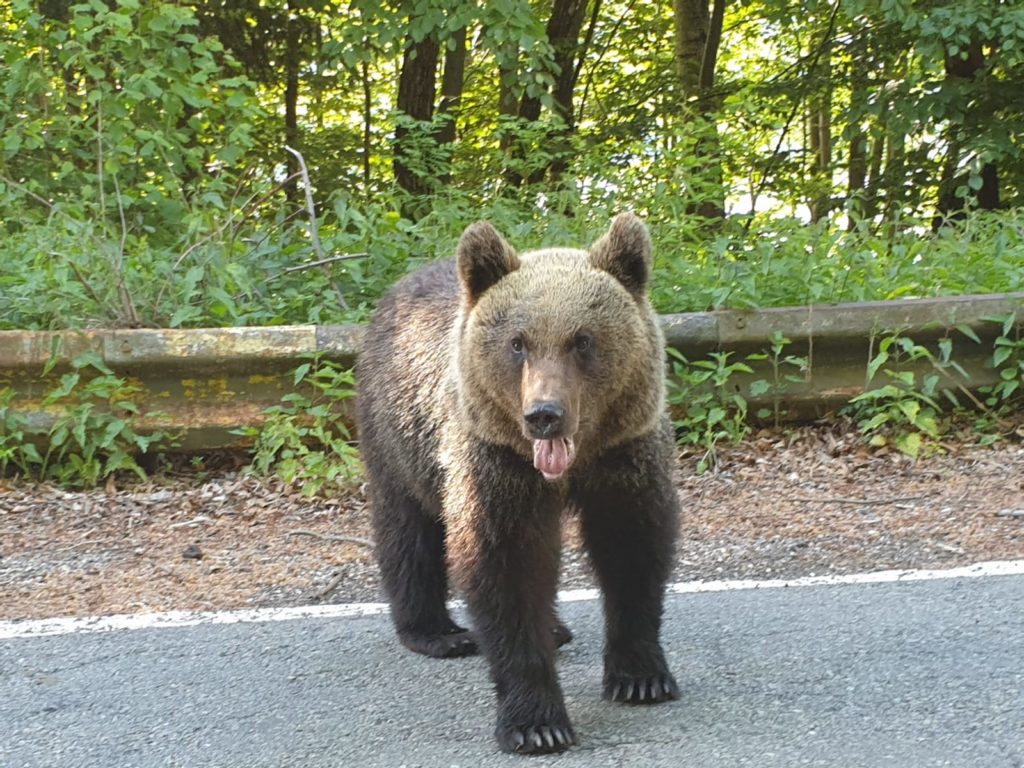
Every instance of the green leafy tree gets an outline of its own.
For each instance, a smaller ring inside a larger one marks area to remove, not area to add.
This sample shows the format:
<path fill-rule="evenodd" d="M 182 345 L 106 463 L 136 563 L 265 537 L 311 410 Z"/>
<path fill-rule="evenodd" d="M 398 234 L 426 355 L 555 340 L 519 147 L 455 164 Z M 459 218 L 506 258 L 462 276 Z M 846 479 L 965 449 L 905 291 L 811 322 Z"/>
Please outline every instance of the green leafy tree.
<path fill-rule="evenodd" d="M 10 106 L 0 114 L 0 173 L 7 185 L 7 205 L 29 197 L 44 205 L 48 217 L 56 207 L 75 217 L 94 215 L 118 239 L 144 232 L 147 237 L 166 240 L 180 237 L 181 223 L 194 203 L 224 207 L 233 185 L 233 171 L 253 145 L 250 119 L 259 112 L 245 78 L 224 68 L 220 42 L 196 35 L 196 20 L 191 9 L 173 3 L 126 0 L 58 6 L 59 15 L 47 16 L 26 0 L 13 0 L 6 22 L 7 32 L 0 41 L 0 88 Z M 4 220 L 18 219 L 7 210 Z"/>

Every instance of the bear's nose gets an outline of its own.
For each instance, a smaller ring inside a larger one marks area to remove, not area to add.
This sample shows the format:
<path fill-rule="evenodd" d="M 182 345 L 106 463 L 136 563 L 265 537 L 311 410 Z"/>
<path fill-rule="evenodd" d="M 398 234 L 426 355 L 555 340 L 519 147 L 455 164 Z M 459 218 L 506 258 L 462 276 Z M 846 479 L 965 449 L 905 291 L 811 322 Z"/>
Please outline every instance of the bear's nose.
<path fill-rule="evenodd" d="M 536 439 L 550 439 L 560 436 L 565 415 L 565 409 L 556 402 L 552 401 L 538 401 L 531 404 L 524 413 L 524 418 L 527 423 L 531 436 Z"/>

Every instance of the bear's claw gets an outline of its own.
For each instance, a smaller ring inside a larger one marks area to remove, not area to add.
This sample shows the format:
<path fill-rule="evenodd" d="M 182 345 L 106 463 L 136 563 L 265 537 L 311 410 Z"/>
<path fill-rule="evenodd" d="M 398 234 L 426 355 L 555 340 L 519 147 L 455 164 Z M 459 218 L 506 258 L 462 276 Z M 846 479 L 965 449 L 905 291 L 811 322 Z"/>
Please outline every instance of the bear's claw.
<path fill-rule="evenodd" d="M 678 684 L 670 673 L 664 672 L 653 676 L 637 677 L 626 675 L 614 675 L 606 680 L 604 688 L 604 697 L 609 700 L 617 702 L 633 704 L 651 704 L 678 699 L 680 695 Z"/>
<path fill-rule="evenodd" d="M 559 621 L 553 631 L 557 646 L 560 647 L 570 642 L 573 638 L 573 633 L 566 625 Z"/>
<path fill-rule="evenodd" d="M 510 728 L 503 734 L 498 735 L 499 742 L 503 750 L 522 754 L 539 754 L 560 752 L 575 744 L 575 736 L 570 726 L 540 725 L 521 728 Z"/>

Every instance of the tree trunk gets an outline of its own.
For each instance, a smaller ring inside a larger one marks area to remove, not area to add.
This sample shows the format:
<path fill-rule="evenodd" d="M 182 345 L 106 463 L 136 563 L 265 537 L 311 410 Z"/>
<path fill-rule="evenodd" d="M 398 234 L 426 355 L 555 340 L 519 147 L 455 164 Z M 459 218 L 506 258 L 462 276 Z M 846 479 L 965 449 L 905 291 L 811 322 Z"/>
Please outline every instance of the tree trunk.
<path fill-rule="evenodd" d="M 675 35 L 674 46 L 676 76 L 680 85 L 684 101 L 697 100 L 701 94 L 701 69 L 707 44 L 710 22 L 710 16 L 707 0 L 673 0 L 673 15 Z"/>
<path fill-rule="evenodd" d="M 852 230 L 864 215 L 864 196 L 867 177 L 867 138 L 864 131 L 858 129 L 849 142 L 848 175 L 848 229 Z"/>
<path fill-rule="evenodd" d="M 982 186 L 979 191 L 977 198 L 979 207 L 984 210 L 996 210 L 1001 207 L 999 178 L 997 165 L 994 163 L 987 163 L 982 168 L 981 172 Z"/>
<path fill-rule="evenodd" d="M 557 71 L 553 93 L 554 109 L 568 129 L 572 130 L 575 124 L 574 103 L 574 94 L 579 72 L 577 61 L 582 59 L 585 54 L 581 47 L 580 36 L 587 6 L 587 0 L 556 0 L 552 13 L 552 19 L 548 26 L 548 35 L 555 51 L 555 66 Z M 595 0 L 595 5 L 600 6 L 600 0 Z"/>
<path fill-rule="evenodd" d="M 969 201 L 959 196 L 957 192 L 960 187 L 968 185 L 970 178 L 970 173 L 956 173 L 959 148 L 951 147 L 943 167 L 942 176 L 939 183 L 939 195 L 936 208 L 936 214 L 932 220 L 932 231 L 937 231 L 947 223 L 960 220 L 965 217 Z M 993 163 L 986 163 L 980 170 L 981 185 L 975 195 L 976 206 L 983 210 L 997 210 L 1001 205 L 999 188 L 998 167 Z"/>
<path fill-rule="evenodd" d="M 515 139 L 515 132 L 508 123 L 518 115 L 519 97 L 516 89 L 519 79 L 518 48 L 514 42 L 506 42 L 498 53 L 499 96 L 498 111 L 501 119 L 499 129 L 501 150 L 506 151 L 511 149 Z"/>
<path fill-rule="evenodd" d="M 546 36 L 554 51 L 552 76 L 554 81 L 552 94 L 554 112 L 560 119 L 561 124 L 552 135 L 548 153 L 550 159 L 547 164 L 532 171 L 527 180 L 531 183 L 540 182 L 550 171 L 556 176 L 561 174 L 566 166 L 568 157 L 568 138 L 574 130 L 575 118 L 573 100 L 578 74 L 577 60 L 582 58 L 583 53 L 579 38 L 586 12 L 587 0 L 555 0 L 546 30 Z M 540 117 L 542 105 L 540 95 L 524 93 L 518 107 L 518 117 L 525 122 L 536 122 Z M 525 179 L 514 168 L 505 175 L 511 185 L 520 186 Z"/>
<path fill-rule="evenodd" d="M 454 143 L 456 136 L 456 113 L 463 94 L 467 51 L 466 46 L 466 28 L 461 28 L 453 34 L 451 43 L 446 51 L 441 90 L 441 100 L 437 112 L 444 118 L 437 134 L 438 145 L 449 148 L 449 152 L 446 169 L 439 179 L 442 184 L 450 183 L 451 176 L 451 167 L 450 146 Z"/>
<path fill-rule="evenodd" d="M 688 206 L 688 212 L 709 219 L 724 218 L 725 202 L 720 138 L 717 130 L 716 119 L 720 99 L 714 92 L 715 72 L 718 51 L 720 46 L 726 0 L 714 0 L 713 7 L 709 9 L 708 0 L 673 0 L 674 50 L 676 76 L 680 87 L 682 113 L 694 136 L 695 174 L 699 177 L 698 198 Z"/>
<path fill-rule="evenodd" d="M 576 58 L 579 46 L 579 37 L 587 5 L 586 0 L 555 0 L 546 30 L 546 36 L 554 51 L 552 75 L 555 83 L 552 93 L 556 111 L 568 124 L 572 119 L 572 97 L 576 82 Z M 518 113 L 521 118 L 531 121 L 538 120 L 541 112 L 541 98 L 537 95 L 523 94 Z"/>
<path fill-rule="evenodd" d="M 882 187 L 882 171 L 883 161 L 887 151 L 887 140 L 886 125 L 883 118 L 878 124 L 869 157 L 868 170 L 864 199 L 864 214 L 866 218 L 872 218 L 877 214 Z"/>
<path fill-rule="evenodd" d="M 968 200 L 958 197 L 956 193 L 958 188 L 968 183 L 970 175 L 956 173 L 960 163 L 961 142 L 960 133 L 965 130 L 965 126 L 952 124 L 946 133 L 949 138 L 947 155 L 938 184 L 938 197 L 935 216 L 932 223 L 933 230 L 940 228 L 947 220 L 962 218 L 964 210 L 968 205 Z M 947 55 L 944 61 L 947 81 L 960 80 L 973 81 L 986 65 L 985 53 L 980 40 L 971 41 L 965 58 Z M 1000 187 L 998 167 L 990 162 L 983 165 L 980 173 L 981 185 L 976 191 L 973 202 L 979 209 L 994 210 L 1000 208 Z"/>
<path fill-rule="evenodd" d="M 361 73 L 363 97 L 362 112 L 363 123 L 362 148 L 362 170 L 363 192 L 365 197 L 369 199 L 371 179 L 372 137 L 372 84 L 369 71 L 369 62 L 365 60 L 361 64 Z"/>
<path fill-rule="evenodd" d="M 285 124 L 284 128 L 285 144 L 295 149 L 299 150 L 298 105 L 300 57 L 300 30 L 298 20 L 290 15 L 285 24 L 286 49 L 284 54 L 285 80 L 284 104 L 285 110 Z M 298 182 L 297 178 L 293 178 L 286 186 L 286 193 L 290 201 L 294 202 L 299 199 Z M 300 171 L 298 160 L 290 153 L 286 153 L 288 175 L 292 177 Z"/>
<path fill-rule="evenodd" d="M 397 110 L 418 123 L 429 122 L 433 119 L 436 90 L 436 72 L 439 55 L 439 44 L 435 33 L 420 41 L 411 43 L 404 54 L 399 81 L 397 104 Z M 396 129 L 393 166 L 397 182 L 401 188 L 410 194 L 420 196 L 429 193 L 433 186 L 430 179 L 413 169 L 410 164 L 414 153 L 418 151 L 409 140 L 410 129 L 409 125 L 399 124 Z"/>
<path fill-rule="evenodd" d="M 812 222 L 819 222 L 827 217 L 831 208 L 831 179 L 830 175 L 831 165 L 831 136 L 829 108 L 828 101 L 822 102 L 823 96 L 812 100 L 808 122 L 811 184 L 811 195 L 807 202 Z"/>
<path fill-rule="evenodd" d="M 851 123 L 852 134 L 848 150 L 848 188 L 847 193 L 848 229 L 852 231 L 859 221 L 866 217 L 865 198 L 868 169 L 868 159 L 867 155 L 868 139 L 860 117 L 867 106 L 868 90 L 866 74 L 863 67 L 853 66 L 850 75 L 850 110 L 857 124 Z M 854 62 L 867 61 L 867 47 L 856 37 L 850 48 L 850 55 Z"/>
<path fill-rule="evenodd" d="M 888 135 L 885 145 L 885 157 L 880 179 L 885 198 L 883 213 L 887 228 L 890 232 L 895 231 L 896 224 L 895 219 L 896 214 L 907 200 L 906 190 L 907 168 L 906 135 L 900 132 Z"/>
<path fill-rule="evenodd" d="M 821 89 L 809 99 L 809 146 L 811 157 L 811 185 L 812 193 L 808 203 L 811 219 L 814 223 L 826 219 L 832 207 L 831 194 L 832 181 L 831 176 L 831 89 L 829 80 L 831 63 L 828 47 L 821 54 L 815 69 L 822 82 Z"/>
<path fill-rule="evenodd" d="M 711 89 L 713 89 L 717 62 L 724 22 L 725 0 L 715 0 L 712 9 L 701 61 L 699 84 L 701 97 L 706 100 L 711 98 Z M 715 103 L 706 103 L 706 109 L 716 109 L 718 105 L 715 99 Z"/>

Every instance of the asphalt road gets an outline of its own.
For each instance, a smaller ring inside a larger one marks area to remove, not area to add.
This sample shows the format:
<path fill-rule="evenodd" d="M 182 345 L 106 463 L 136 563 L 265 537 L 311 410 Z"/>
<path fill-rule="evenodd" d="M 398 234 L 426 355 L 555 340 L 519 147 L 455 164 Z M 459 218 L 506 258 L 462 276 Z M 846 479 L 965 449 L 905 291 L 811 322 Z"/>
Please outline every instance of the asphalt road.
<path fill-rule="evenodd" d="M 532 758 L 500 755 L 491 740 L 492 700 L 482 660 L 434 661 L 405 652 L 396 644 L 385 617 L 295 620 L 272 623 L 164 628 L 0 640 L 0 767 L 222 766 L 227 767 L 416 766 L 473 768 L 510 765 L 732 768 L 818 766 L 861 768 L 1022 768 L 1024 758 L 1024 575 L 890 584 L 827 586 L 682 595 L 669 598 L 666 631 L 667 651 L 685 695 L 682 701 L 651 708 L 615 706 L 600 700 L 600 605 L 592 600 L 562 606 L 577 639 L 562 651 L 560 670 L 580 745 L 564 755 Z"/>

